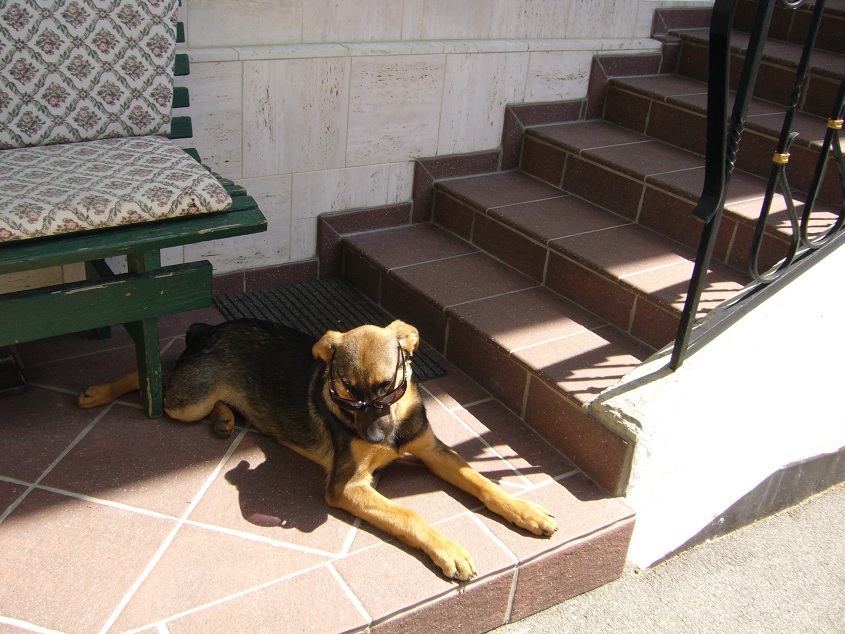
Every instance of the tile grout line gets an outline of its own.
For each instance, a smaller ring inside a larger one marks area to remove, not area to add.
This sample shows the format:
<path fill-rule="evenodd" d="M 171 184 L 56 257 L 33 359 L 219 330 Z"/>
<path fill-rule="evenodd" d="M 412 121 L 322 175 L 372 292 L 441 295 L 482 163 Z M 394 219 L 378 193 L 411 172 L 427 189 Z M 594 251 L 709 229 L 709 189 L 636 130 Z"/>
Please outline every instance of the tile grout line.
<path fill-rule="evenodd" d="M 492 396 L 484 398 L 462 405 L 457 405 L 454 407 L 448 409 L 448 411 L 457 411 L 462 409 L 466 410 L 465 409 L 490 402 L 495 402 L 496 398 L 495 400 Z"/>
<path fill-rule="evenodd" d="M 427 393 L 456 421 L 479 440 L 486 447 L 491 451 L 518 475 L 528 487 L 532 482 L 506 459 L 479 434 L 463 421 L 456 413 L 456 411 L 451 410 L 437 397 L 423 385 L 421 385 L 422 389 Z"/>
<path fill-rule="evenodd" d="M 368 626 L 372 624 L 373 620 L 364 606 L 332 564 L 330 561 L 326 566 L 329 572 L 339 585 L 343 591 L 353 604 L 360 615 L 364 618 L 367 625 Z"/>
<path fill-rule="evenodd" d="M 0 516 L 0 525 L 10 515 L 39 484 L 59 463 L 97 424 L 113 407 L 113 403 L 110 404 L 91 421 L 60 454 L 41 474 L 18 499 L 13 502 Z"/>
<path fill-rule="evenodd" d="M 152 572 L 172 543 L 178 533 L 200 501 L 216 479 L 226 463 L 245 437 L 248 429 L 244 428 L 230 446 L 215 468 L 208 477 L 203 485 L 192 500 L 190 505 L 177 521 L 174 527 L 161 544 L 141 574 L 132 585 L 99 632 L 105 634 L 113 625 L 129 602 L 134 596 L 140 587 Z"/>
<path fill-rule="evenodd" d="M 542 288 L 542 285 L 532 280 L 532 285 L 517 289 L 473 299 L 444 306 L 443 310 L 444 312 L 451 309 L 473 303 L 493 299 L 504 297 L 538 288 Z"/>
<path fill-rule="evenodd" d="M 476 513 L 470 513 L 469 516 L 474 523 L 479 526 L 486 535 L 492 540 L 509 556 L 514 567 L 518 567 L 520 563 L 519 557 L 508 548 L 503 541 L 494 534 L 484 522 L 483 523 Z"/>
<path fill-rule="evenodd" d="M 28 622 L 13 618 L 0 615 L 0 624 L 10 625 L 10 626 L 24 630 L 41 634 L 62 634 L 60 631 L 48 629 Z"/>
<path fill-rule="evenodd" d="M 274 585 L 297 577 L 304 574 L 312 572 L 322 567 L 326 566 L 331 562 L 322 562 L 312 566 L 257 585 L 246 589 L 168 616 L 164 618 L 127 631 L 126 634 L 136 634 L 140 632 L 145 631 L 152 627 L 166 627 L 167 623 L 177 620 L 230 601 L 262 590 Z"/>
<path fill-rule="evenodd" d="M 554 241 L 558 241 L 585 236 L 631 226 L 638 224 L 620 216 L 620 220 L 625 221 L 620 224 L 611 226 L 583 231 L 555 237 L 551 237 L 546 240 L 545 246 L 551 250 L 550 243 Z"/>
<path fill-rule="evenodd" d="M 509 624 L 512 616 L 514 602 L 518 585 L 518 580 L 520 568 L 517 564 L 514 571 L 514 575 L 512 580 L 512 584 L 503 624 Z"/>
<path fill-rule="evenodd" d="M 478 253 L 478 251 L 472 251 L 423 261 L 402 265 L 389 268 L 385 271 L 389 274 L 402 269 L 445 261 L 474 255 Z"/>
<path fill-rule="evenodd" d="M 190 526 L 246 540 L 264 544 L 275 547 L 287 549 L 332 559 L 337 558 L 338 554 L 276 539 L 257 534 L 191 520 L 185 520 L 184 524 Z"/>
<path fill-rule="evenodd" d="M 511 356 L 516 353 L 553 343 L 565 340 L 566 339 L 592 332 L 596 332 L 609 327 L 610 323 L 603 323 L 605 324 L 600 324 L 593 328 L 584 327 L 580 330 L 549 339 L 544 340 L 531 344 L 515 348 L 510 351 Z"/>

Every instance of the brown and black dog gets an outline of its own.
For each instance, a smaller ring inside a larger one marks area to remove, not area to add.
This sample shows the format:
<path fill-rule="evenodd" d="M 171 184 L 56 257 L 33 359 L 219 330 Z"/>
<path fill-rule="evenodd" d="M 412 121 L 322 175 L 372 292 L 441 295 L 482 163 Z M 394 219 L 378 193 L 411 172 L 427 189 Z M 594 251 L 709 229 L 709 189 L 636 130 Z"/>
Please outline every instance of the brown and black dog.
<path fill-rule="evenodd" d="M 465 548 L 440 534 L 414 512 L 381 496 L 372 486 L 374 472 L 407 453 L 417 457 L 441 478 L 478 498 L 492 511 L 536 535 L 550 535 L 557 530 L 553 517 L 542 507 L 509 494 L 470 467 L 464 459 L 434 436 L 409 361 L 420 343 L 417 329 L 398 320 L 383 328 L 367 324 L 344 333 L 329 330 L 320 340 L 281 325 L 257 320 L 236 320 L 213 326 L 195 324 L 187 331 L 186 348 L 165 383 L 165 412 L 174 419 L 191 422 L 209 418 L 218 434 L 228 437 L 235 427 L 234 407 L 258 430 L 324 467 L 327 474 L 325 498 L 329 505 L 344 509 L 427 554 L 447 577 L 463 581 L 471 579 L 476 573 L 471 555 Z M 79 396 L 80 407 L 88 408 L 107 403 L 138 387 L 138 373 L 129 374 L 115 381 L 91 387 Z"/>

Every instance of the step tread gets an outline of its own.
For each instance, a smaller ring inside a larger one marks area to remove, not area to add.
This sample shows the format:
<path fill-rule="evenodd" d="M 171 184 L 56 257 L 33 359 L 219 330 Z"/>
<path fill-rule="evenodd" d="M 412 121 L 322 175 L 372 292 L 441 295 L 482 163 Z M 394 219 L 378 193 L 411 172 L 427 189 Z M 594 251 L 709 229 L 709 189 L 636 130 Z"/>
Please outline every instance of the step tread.
<path fill-rule="evenodd" d="M 614 78 L 609 79 L 609 84 L 617 88 L 645 96 L 653 100 L 687 109 L 704 117 L 707 110 L 707 84 L 696 79 L 674 74 L 664 74 L 636 77 Z M 777 138 L 780 134 L 786 107 L 756 98 L 749 103 L 747 114 L 746 128 Z M 799 111 L 795 113 L 792 130 L 800 134 L 794 143 L 805 147 L 820 148 L 827 130 L 827 122 L 825 118 Z M 728 108 L 733 108 L 735 92 L 731 91 Z M 845 138 L 841 142 L 841 147 L 845 150 Z"/>
<path fill-rule="evenodd" d="M 768 39 L 764 45 L 763 50 L 763 61 L 768 61 L 786 66 L 797 67 L 803 46 L 780 40 Z M 812 54 L 810 65 L 810 71 L 836 78 L 845 77 L 845 55 L 817 49 Z M 679 38 L 707 47 L 709 43 L 709 29 L 691 29 L 676 32 Z M 731 48 L 734 53 L 744 54 L 747 50 L 750 37 L 748 33 L 737 30 L 731 30 Z"/>
<path fill-rule="evenodd" d="M 648 183 L 679 197 L 695 202 L 699 199 L 704 180 L 704 157 L 605 121 L 589 121 L 528 128 L 526 134 L 632 178 Z M 735 168 L 732 173 L 725 206 L 726 213 L 749 222 L 756 222 L 766 190 L 767 180 Z M 777 195 L 768 223 L 769 228 L 789 236 L 788 213 L 782 197 Z M 825 226 L 836 216 L 835 205 L 818 203 L 816 225 Z"/>
<path fill-rule="evenodd" d="M 608 387 L 651 355 L 652 349 L 611 326 L 604 320 L 481 252 L 454 253 L 457 238 L 438 228 L 413 226 L 381 231 L 378 240 L 372 233 L 343 237 L 347 247 L 409 288 L 425 297 L 429 303 L 475 331 L 518 360 L 530 371 L 557 385 L 573 399 L 582 402 L 594 398 L 600 386 Z M 443 256 L 438 258 L 408 258 L 398 268 L 392 251 L 414 251 L 421 236 Z M 597 354 L 614 362 L 605 364 L 588 387 L 581 383 Z M 391 244 L 391 252 L 387 253 L 378 246 Z"/>
<path fill-rule="evenodd" d="M 442 189 L 514 230 L 548 246 L 556 252 L 614 281 L 678 314 L 682 309 L 695 258 L 695 251 L 668 238 L 615 214 L 539 181 L 523 173 L 501 173 L 455 180 L 442 185 Z M 742 289 L 749 280 L 746 275 L 715 261 L 710 272 L 705 304 L 701 310 L 707 310 Z M 506 201 L 518 201 L 505 204 L 489 193 L 507 191 Z"/>

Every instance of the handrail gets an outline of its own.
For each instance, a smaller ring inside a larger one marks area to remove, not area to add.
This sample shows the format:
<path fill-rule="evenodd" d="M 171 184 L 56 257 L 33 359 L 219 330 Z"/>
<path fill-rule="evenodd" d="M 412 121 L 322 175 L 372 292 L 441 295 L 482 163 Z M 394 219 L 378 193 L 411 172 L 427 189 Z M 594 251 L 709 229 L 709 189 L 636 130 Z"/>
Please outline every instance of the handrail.
<path fill-rule="evenodd" d="M 804 4 L 805 0 L 760 0 L 739 80 L 730 119 L 728 113 L 731 48 L 730 37 L 736 0 L 716 0 L 713 7 L 710 28 L 706 142 L 704 180 L 701 197 L 693 213 L 704 222 L 696 260 L 669 365 L 675 371 L 689 354 L 698 306 L 711 260 L 751 96 L 754 88 L 776 1 L 793 10 Z M 749 257 L 749 271 L 757 289 L 778 280 L 789 268 L 806 255 L 827 245 L 835 238 L 845 223 L 845 200 L 841 205 L 836 222 L 822 234 L 810 237 L 809 232 L 810 219 L 832 151 L 845 195 L 845 166 L 839 141 L 845 98 L 845 79 L 841 84 L 812 182 L 800 218 L 786 173 L 790 148 L 798 136 L 792 128 L 826 0 L 816 0 L 812 18 L 774 158 Z M 787 255 L 767 272 L 758 271 L 760 250 L 772 201 L 778 192 L 785 198 L 790 219 L 792 234 Z"/>

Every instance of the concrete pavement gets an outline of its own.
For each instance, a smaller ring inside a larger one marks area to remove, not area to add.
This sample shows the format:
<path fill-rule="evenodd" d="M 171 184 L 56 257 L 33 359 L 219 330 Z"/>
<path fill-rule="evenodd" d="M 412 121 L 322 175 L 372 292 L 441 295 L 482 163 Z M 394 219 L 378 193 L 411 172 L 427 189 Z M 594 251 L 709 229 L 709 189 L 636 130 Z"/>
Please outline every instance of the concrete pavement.
<path fill-rule="evenodd" d="M 839 485 L 795 507 L 676 557 L 644 573 L 628 568 L 619 580 L 518 622 L 495 630 L 496 634 L 591 633 L 661 634 L 665 632 L 696 633 L 764 634 L 778 632 L 827 634 L 845 631 L 845 485 Z"/>

